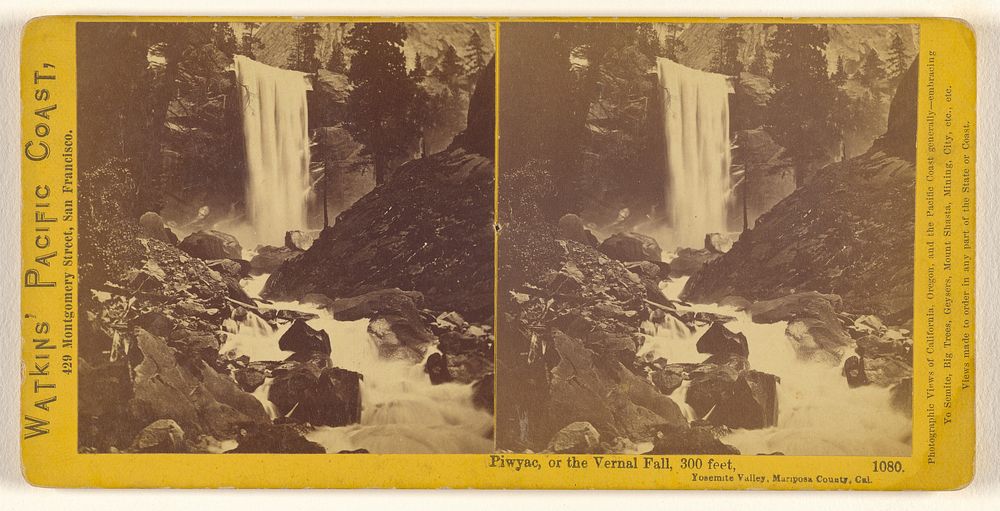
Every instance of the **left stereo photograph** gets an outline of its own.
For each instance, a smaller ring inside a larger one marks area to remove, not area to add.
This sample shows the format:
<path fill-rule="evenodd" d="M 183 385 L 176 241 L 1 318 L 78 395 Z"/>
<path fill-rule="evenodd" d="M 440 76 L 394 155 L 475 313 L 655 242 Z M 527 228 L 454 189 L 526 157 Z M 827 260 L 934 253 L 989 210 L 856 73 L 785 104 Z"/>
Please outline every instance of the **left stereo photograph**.
<path fill-rule="evenodd" d="M 309 22 L 86 22 L 77 24 L 79 236 L 79 453 L 132 453 L 487 453 L 494 449 L 494 280 L 495 24 L 460 22 L 313 23 Z"/>

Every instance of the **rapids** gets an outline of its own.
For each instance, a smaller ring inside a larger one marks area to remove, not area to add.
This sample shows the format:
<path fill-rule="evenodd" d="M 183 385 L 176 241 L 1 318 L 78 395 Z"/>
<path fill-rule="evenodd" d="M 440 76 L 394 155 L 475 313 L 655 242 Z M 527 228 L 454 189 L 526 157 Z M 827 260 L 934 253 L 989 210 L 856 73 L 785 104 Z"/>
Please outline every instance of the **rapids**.
<path fill-rule="evenodd" d="M 840 371 L 843 364 L 835 365 L 819 360 L 806 360 L 797 355 L 794 342 L 785 336 L 786 323 L 760 324 L 752 322 L 749 315 L 734 308 L 715 305 L 692 304 L 689 309 L 721 314 L 737 318 L 725 324 L 727 329 L 745 334 L 749 345 L 749 360 L 751 368 L 776 375 L 781 379 L 778 389 L 779 420 L 775 427 L 755 430 L 734 430 L 721 440 L 736 447 L 744 454 L 756 454 L 780 452 L 789 455 L 871 455 L 906 456 L 910 454 L 911 419 L 891 407 L 889 389 L 872 385 L 851 389 Z M 709 356 L 697 352 L 696 343 L 709 325 L 699 326 L 693 334 L 684 325 L 667 322 L 658 325 L 653 335 L 644 334 L 645 341 L 638 354 L 665 358 L 671 363 L 701 363 Z M 670 298 L 675 301 L 688 278 L 683 277 L 665 283 L 662 290 Z M 670 395 L 688 417 L 693 413 L 684 400 L 688 383 L 686 379 L 683 385 Z M 668 315 L 668 320 L 677 321 Z"/>
<path fill-rule="evenodd" d="M 431 384 L 422 364 L 404 360 L 391 360 L 380 357 L 376 343 L 367 331 L 368 320 L 338 321 L 326 310 L 313 305 L 296 302 L 275 302 L 272 307 L 318 314 L 320 318 L 307 322 L 314 328 L 325 330 L 330 335 L 332 365 L 361 373 L 362 416 L 360 424 L 338 427 L 317 427 L 306 438 L 322 445 L 330 454 L 345 450 L 367 449 L 371 453 L 484 453 L 492 451 L 493 415 L 472 406 L 473 386 L 460 383 Z M 278 349 L 278 340 L 291 324 L 285 324 L 274 331 L 263 321 L 248 320 L 239 325 L 237 333 L 228 334 L 226 343 L 220 348 L 220 352 L 247 356 L 252 360 L 283 360 L 292 353 Z M 268 275 L 263 275 L 244 281 L 246 291 L 252 296 L 258 296 Z M 273 417 L 274 407 L 267 399 L 268 380 L 253 393 Z M 424 358 L 434 352 L 431 348 Z M 247 318 L 257 318 L 253 313 Z"/>

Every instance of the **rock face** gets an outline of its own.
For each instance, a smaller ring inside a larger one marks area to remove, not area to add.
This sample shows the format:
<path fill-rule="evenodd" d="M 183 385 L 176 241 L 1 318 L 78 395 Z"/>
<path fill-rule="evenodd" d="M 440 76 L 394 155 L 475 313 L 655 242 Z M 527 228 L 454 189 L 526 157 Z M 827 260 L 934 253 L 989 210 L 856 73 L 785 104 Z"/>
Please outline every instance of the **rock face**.
<path fill-rule="evenodd" d="M 839 362 L 844 349 L 850 344 L 852 339 L 842 324 L 835 310 L 841 307 L 841 298 L 836 295 L 807 292 L 792 294 L 778 298 L 754 303 L 748 309 L 755 323 L 771 323 L 787 321 L 786 335 L 796 341 L 798 354 L 806 359 L 826 353 L 833 362 Z"/>
<path fill-rule="evenodd" d="M 844 308 L 849 312 L 874 313 L 892 322 L 901 322 L 912 315 L 915 178 L 916 174 L 913 160 L 916 104 L 912 99 L 893 102 L 888 122 L 890 130 L 868 153 L 823 168 L 810 180 L 758 219 L 753 229 L 745 232 L 731 250 L 706 266 L 689 280 L 682 295 L 686 301 L 714 302 L 728 295 L 738 295 L 753 300 L 765 300 L 796 292 L 812 290 L 842 296 Z M 899 85 L 897 97 L 915 96 L 917 72 L 910 70 Z"/>
<path fill-rule="evenodd" d="M 655 239 L 635 232 L 627 232 L 625 233 L 616 233 L 602 242 L 598 248 L 603 253 L 613 259 L 626 262 L 635 261 L 661 261 L 662 251 Z"/>
<path fill-rule="evenodd" d="M 192 256 L 207 260 L 228 258 L 229 259 L 240 259 L 242 255 L 242 248 L 237 239 L 229 234 L 214 230 L 196 231 L 189 235 L 180 243 L 179 247 Z"/>
<path fill-rule="evenodd" d="M 730 331 L 720 322 L 714 322 L 711 326 L 702 336 L 697 342 L 696 347 L 699 353 L 705 353 L 713 355 L 736 355 L 745 358 L 749 357 L 749 351 L 747 339 L 742 333 L 735 333 Z"/>
<path fill-rule="evenodd" d="M 329 336 L 326 331 L 313 329 L 303 319 L 296 319 L 291 326 L 282 336 L 279 340 L 279 347 L 282 351 L 303 352 L 318 352 L 327 354 L 331 353 L 331 346 Z"/>
<path fill-rule="evenodd" d="M 600 444 L 600 434 L 589 422 L 574 422 L 561 429 L 552 439 L 547 446 L 546 451 L 558 454 L 583 454 L 596 452 L 599 448 Z"/>
<path fill-rule="evenodd" d="M 723 254 L 729 251 L 733 245 L 739 238 L 740 233 L 708 233 L 705 238 L 705 249 L 711 252 L 719 254 Z"/>
<path fill-rule="evenodd" d="M 326 229 L 306 252 L 273 273 L 262 293 L 268 298 L 297 299 L 309 293 L 322 293 L 332 298 L 356 296 L 376 289 L 396 288 L 422 292 L 430 309 L 453 310 L 474 321 L 484 321 L 493 314 L 493 191 L 494 187 L 493 132 L 494 82 L 488 79 L 493 67 L 487 65 L 487 71 L 478 82 L 470 103 L 467 128 L 445 151 L 403 164 L 386 181 L 338 216 L 334 226 Z"/>
<path fill-rule="evenodd" d="M 268 393 L 268 398 L 275 406 L 279 415 L 298 422 L 307 422 L 315 426 L 343 426 L 360 422 L 361 407 L 360 388 L 361 374 L 336 367 L 329 367 L 329 358 L 312 354 L 297 360 L 290 359 L 272 371 L 274 379 Z"/>
<path fill-rule="evenodd" d="M 257 253 L 250 261 L 250 267 L 257 273 L 273 273 L 286 261 L 304 253 L 300 250 L 286 247 L 261 246 L 257 248 Z"/>

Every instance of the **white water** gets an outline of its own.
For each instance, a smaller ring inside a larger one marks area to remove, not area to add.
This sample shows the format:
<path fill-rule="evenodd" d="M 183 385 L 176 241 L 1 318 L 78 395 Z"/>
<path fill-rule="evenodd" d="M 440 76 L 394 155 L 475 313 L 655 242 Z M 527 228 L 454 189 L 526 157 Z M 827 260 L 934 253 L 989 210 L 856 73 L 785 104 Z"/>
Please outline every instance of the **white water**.
<path fill-rule="evenodd" d="M 725 326 L 732 331 L 745 333 L 749 346 L 749 360 L 751 368 L 779 376 L 778 395 L 779 416 L 777 427 L 755 430 L 735 430 L 722 440 L 740 449 L 743 454 L 782 452 L 787 455 L 910 455 L 911 419 L 891 407 L 889 389 L 873 386 L 850 388 L 841 372 L 842 365 L 834 365 L 818 360 L 805 360 L 797 355 L 793 341 L 785 336 L 786 323 L 754 324 L 748 315 L 733 308 L 714 305 L 693 305 L 691 309 L 736 317 Z M 648 336 L 638 354 L 666 358 L 670 363 L 703 362 L 708 355 L 698 353 L 695 344 L 708 326 L 699 327 L 694 334 L 683 328 L 671 328 L 661 325 L 655 335 Z M 663 289 L 673 300 L 686 281 L 685 277 L 668 283 Z M 686 386 L 669 396 L 690 413 L 685 402 Z"/>
<path fill-rule="evenodd" d="M 272 245 L 281 245 L 285 231 L 305 229 L 309 187 L 309 164 L 310 160 L 306 95 L 307 85 L 303 73 L 269 66 L 238 55 L 234 57 L 243 115 L 244 143 L 247 167 L 246 203 L 247 211 L 257 242 Z"/>
<path fill-rule="evenodd" d="M 665 194 L 665 203 L 672 231 L 669 237 L 674 246 L 701 247 L 706 233 L 727 232 L 727 215 L 730 192 L 729 89 L 727 78 L 723 75 L 691 69 L 664 58 L 657 58 L 657 67 L 663 102 L 667 178 Z"/>
<path fill-rule="evenodd" d="M 360 424 L 341 427 L 319 427 L 307 435 L 308 439 L 323 445 L 327 452 L 335 453 L 344 450 L 366 449 L 373 453 L 483 453 L 492 451 L 493 416 L 472 406 L 472 386 L 459 383 L 432 384 L 423 369 L 423 362 L 384 359 L 379 356 L 377 345 L 367 331 L 368 320 L 336 321 L 326 310 L 296 302 L 276 302 L 272 306 L 280 309 L 316 313 L 320 318 L 308 322 L 313 328 L 325 330 L 330 336 L 332 350 L 331 359 L 333 366 L 359 372 L 364 376 L 361 386 L 362 412 Z M 274 331 L 245 322 L 238 333 L 229 336 L 221 351 L 250 356 L 250 360 L 282 360 L 292 353 L 277 349 L 278 339 L 291 326 L 287 324 Z M 252 297 L 258 294 L 268 275 L 249 279 L 244 288 Z M 267 381 L 254 393 L 273 414 L 273 406 L 266 399 Z"/>

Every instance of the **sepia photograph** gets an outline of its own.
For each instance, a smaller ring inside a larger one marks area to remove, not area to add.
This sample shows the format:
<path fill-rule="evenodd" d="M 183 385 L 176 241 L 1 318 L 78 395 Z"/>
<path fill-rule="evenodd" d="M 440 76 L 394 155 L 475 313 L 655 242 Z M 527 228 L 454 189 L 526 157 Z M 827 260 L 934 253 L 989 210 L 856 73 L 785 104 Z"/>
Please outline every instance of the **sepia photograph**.
<path fill-rule="evenodd" d="M 79 163 L 79 363 L 78 450 L 82 453 L 483 453 L 494 450 L 494 279 L 495 23 L 407 22 L 330 23 L 276 22 L 83 22 L 76 24 Z"/>
<path fill-rule="evenodd" d="M 912 450 L 915 171 L 919 40 L 917 25 L 773 23 L 640 23 L 636 22 L 505 22 L 499 44 L 499 254 L 497 332 L 497 449 L 509 453 L 820 455 L 909 456 Z"/>

